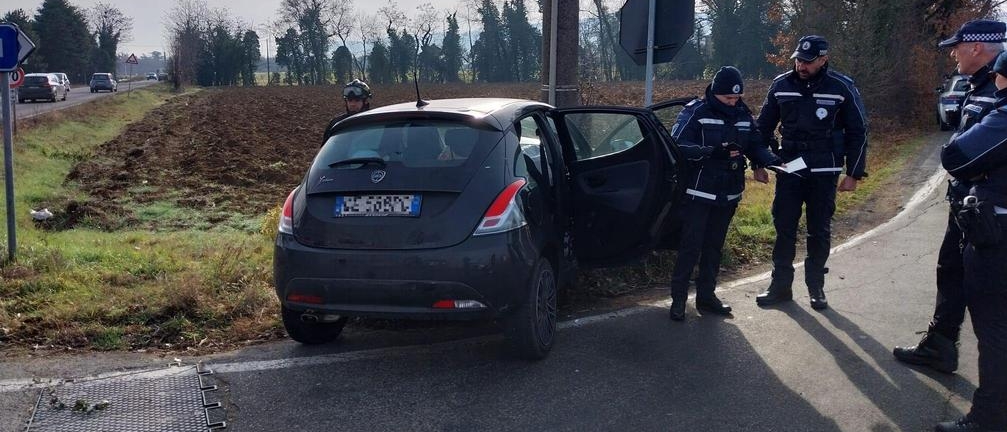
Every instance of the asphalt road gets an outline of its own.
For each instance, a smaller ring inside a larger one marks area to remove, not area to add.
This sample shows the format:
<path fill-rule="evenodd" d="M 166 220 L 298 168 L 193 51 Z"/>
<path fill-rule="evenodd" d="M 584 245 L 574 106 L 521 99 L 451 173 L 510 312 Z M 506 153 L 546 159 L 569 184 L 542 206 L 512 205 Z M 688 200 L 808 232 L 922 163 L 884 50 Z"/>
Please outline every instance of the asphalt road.
<path fill-rule="evenodd" d="M 796 302 L 765 310 L 756 306 L 753 297 L 767 285 L 766 274 L 723 284 L 717 295 L 735 307 L 734 317 L 699 316 L 691 304 L 684 324 L 667 319 L 667 301 L 652 301 L 626 310 L 561 323 L 558 344 L 546 360 L 530 363 L 509 357 L 499 335 L 477 328 L 350 331 L 339 343 L 310 347 L 282 341 L 206 358 L 181 359 L 189 363 L 200 361 L 215 371 L 216 395 L 225 408 L 229 431 L 528 430 L 875 431 L 926 431 L 936 423 L 965 413 L 977 381 L 975 339 L 968 324 L 963 332 L 961 367 L 956 375 L 944 375 L 899 364 L 891 355 L 893 345 L 915 343 L 933 311 L 934 267 L 946 216 L 940 173 L 934 153 L 919 161 L 920 168 L 904 179 L 924 191 L 893 220 L 836 248 L 829 263 L 826 287 L 831 309 L 813 312 L 799 282 L 795 287 Z M 74 357 L 11 363 L 0 375 L 0 428 L 20 431 L 42 389 L 75 386 L 52 378 L 92 376 L 102 371 L 146 365 L 121 379 L 159 378 L 164 359 L 138 358 L 96 362 L 71 361 Z M 934 143 L 947 135 L 934 135 Z M 804 280 L 800 268 L 796 280 Z"/>
<path fill-rule="evenodd" d="M 102 97 L 125 95 L 130 88 L 136 89 L 145 87 L 157 83 L 157 81 L 150 80 L 150 81 L 124 82 L 118 83 L 118 92 L 108 92 L 90 93 L 87 83 L 80 85 L 73 85 L 67 96 L 67 100 L 54 102 L 40 101 L 20 103 L 16 103 L 14 108 L 17 120 L 30 118 L 48 112 L 63 109 L 83 104 Z"/>

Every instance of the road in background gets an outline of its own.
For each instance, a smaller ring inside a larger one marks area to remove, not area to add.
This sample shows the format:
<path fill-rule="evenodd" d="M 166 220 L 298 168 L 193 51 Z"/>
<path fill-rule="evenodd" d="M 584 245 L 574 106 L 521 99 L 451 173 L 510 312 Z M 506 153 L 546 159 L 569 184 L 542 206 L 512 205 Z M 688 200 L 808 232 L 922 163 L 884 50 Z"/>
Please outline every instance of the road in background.
<path fill-rule="evenodd" d="M 79 105 L 102 97 L 117 96 L 124 97 L 130 87 L 130 83 L 126 82 L 118 82 L 118 92 L 107 92 L 91 93 L 87 83 L 74 85 L 71 87 L 71 91 L 67 94 L 67 100 L 54 102 L 41 101 L 18 103 L 15 101 L 16 119 L 20 120 L 30 118 L 48 112 L 67 108 Z M 132 83 L 132 89 L 142 88 L 159 82 L 150 79 L 149 81 L 137 81 Z"/>

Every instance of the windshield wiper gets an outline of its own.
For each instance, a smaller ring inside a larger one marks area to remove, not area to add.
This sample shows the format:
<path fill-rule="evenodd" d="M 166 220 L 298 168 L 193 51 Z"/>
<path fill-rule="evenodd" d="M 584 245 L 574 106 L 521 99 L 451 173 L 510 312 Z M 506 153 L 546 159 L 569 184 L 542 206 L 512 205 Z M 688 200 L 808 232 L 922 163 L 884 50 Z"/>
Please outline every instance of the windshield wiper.
<path fill-rule="evenodd" d="M 328 165 L 331 169 L 339 166 L 348 165 L 359 164 L 366 165 L 370 163 L 374 163 L 379 165 L 382 167 L 386 166 L 386 161 L 380 157 L 373 156 L 369 157 L 365 157 L 351 158 L 338 161 L 331 163 Z"/>

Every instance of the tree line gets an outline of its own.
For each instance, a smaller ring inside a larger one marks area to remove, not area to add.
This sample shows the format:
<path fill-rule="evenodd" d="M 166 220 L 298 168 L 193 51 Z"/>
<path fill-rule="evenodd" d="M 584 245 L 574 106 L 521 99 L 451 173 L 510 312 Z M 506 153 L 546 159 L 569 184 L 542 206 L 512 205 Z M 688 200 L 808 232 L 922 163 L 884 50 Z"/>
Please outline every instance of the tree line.
<path fill-rule="evenodd" d="M 23 67 L 27 73 L 38 72 L 64 72 L 75 82 L 86 82 L 92 72 L 115 72 L 119 43 L 129 40 L 132 27 L 132 19 L 124 15 L 122 11 L 108 3 L 100 2 L 90 9 L 84 9 L 71 5 L 65 0 L 45 0 L 33 15 L 23 9 L 15 9 L 7 12 L 0 18 L 0 22 L 15 23 L 36 44 L 36 51 L 27 59 Z"/>

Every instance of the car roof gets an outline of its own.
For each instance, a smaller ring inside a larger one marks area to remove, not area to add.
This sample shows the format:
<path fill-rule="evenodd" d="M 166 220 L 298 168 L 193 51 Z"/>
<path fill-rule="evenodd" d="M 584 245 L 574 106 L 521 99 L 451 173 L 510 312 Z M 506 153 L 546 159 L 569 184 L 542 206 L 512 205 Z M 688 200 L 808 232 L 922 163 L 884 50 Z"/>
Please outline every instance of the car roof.
<path fill-rule="evenodd" d="M 340 123 L 339 129 L 354 125 L 389 120 L 413 118 L 435 118 L 462 121 L 484 126 L 497 130 L 503 130 L 520 116 L 532 110 L 539 109 L 552 109 L 550 105 L 540 102 L 522 99 L 500 98 L 459 98 L 457 99 L 438 99 L 426 101 L 427 105 L 420 107 L 414 102 L 400 103 L 372 109 L 354 116 Z"/>
<path fill-rule="evenodd" d="M 54 77 L 56 75 L 52 73 L 29 73 L 24 75 L 26 76 L 24 77 L 39 76 L 50 76 Z"/>

